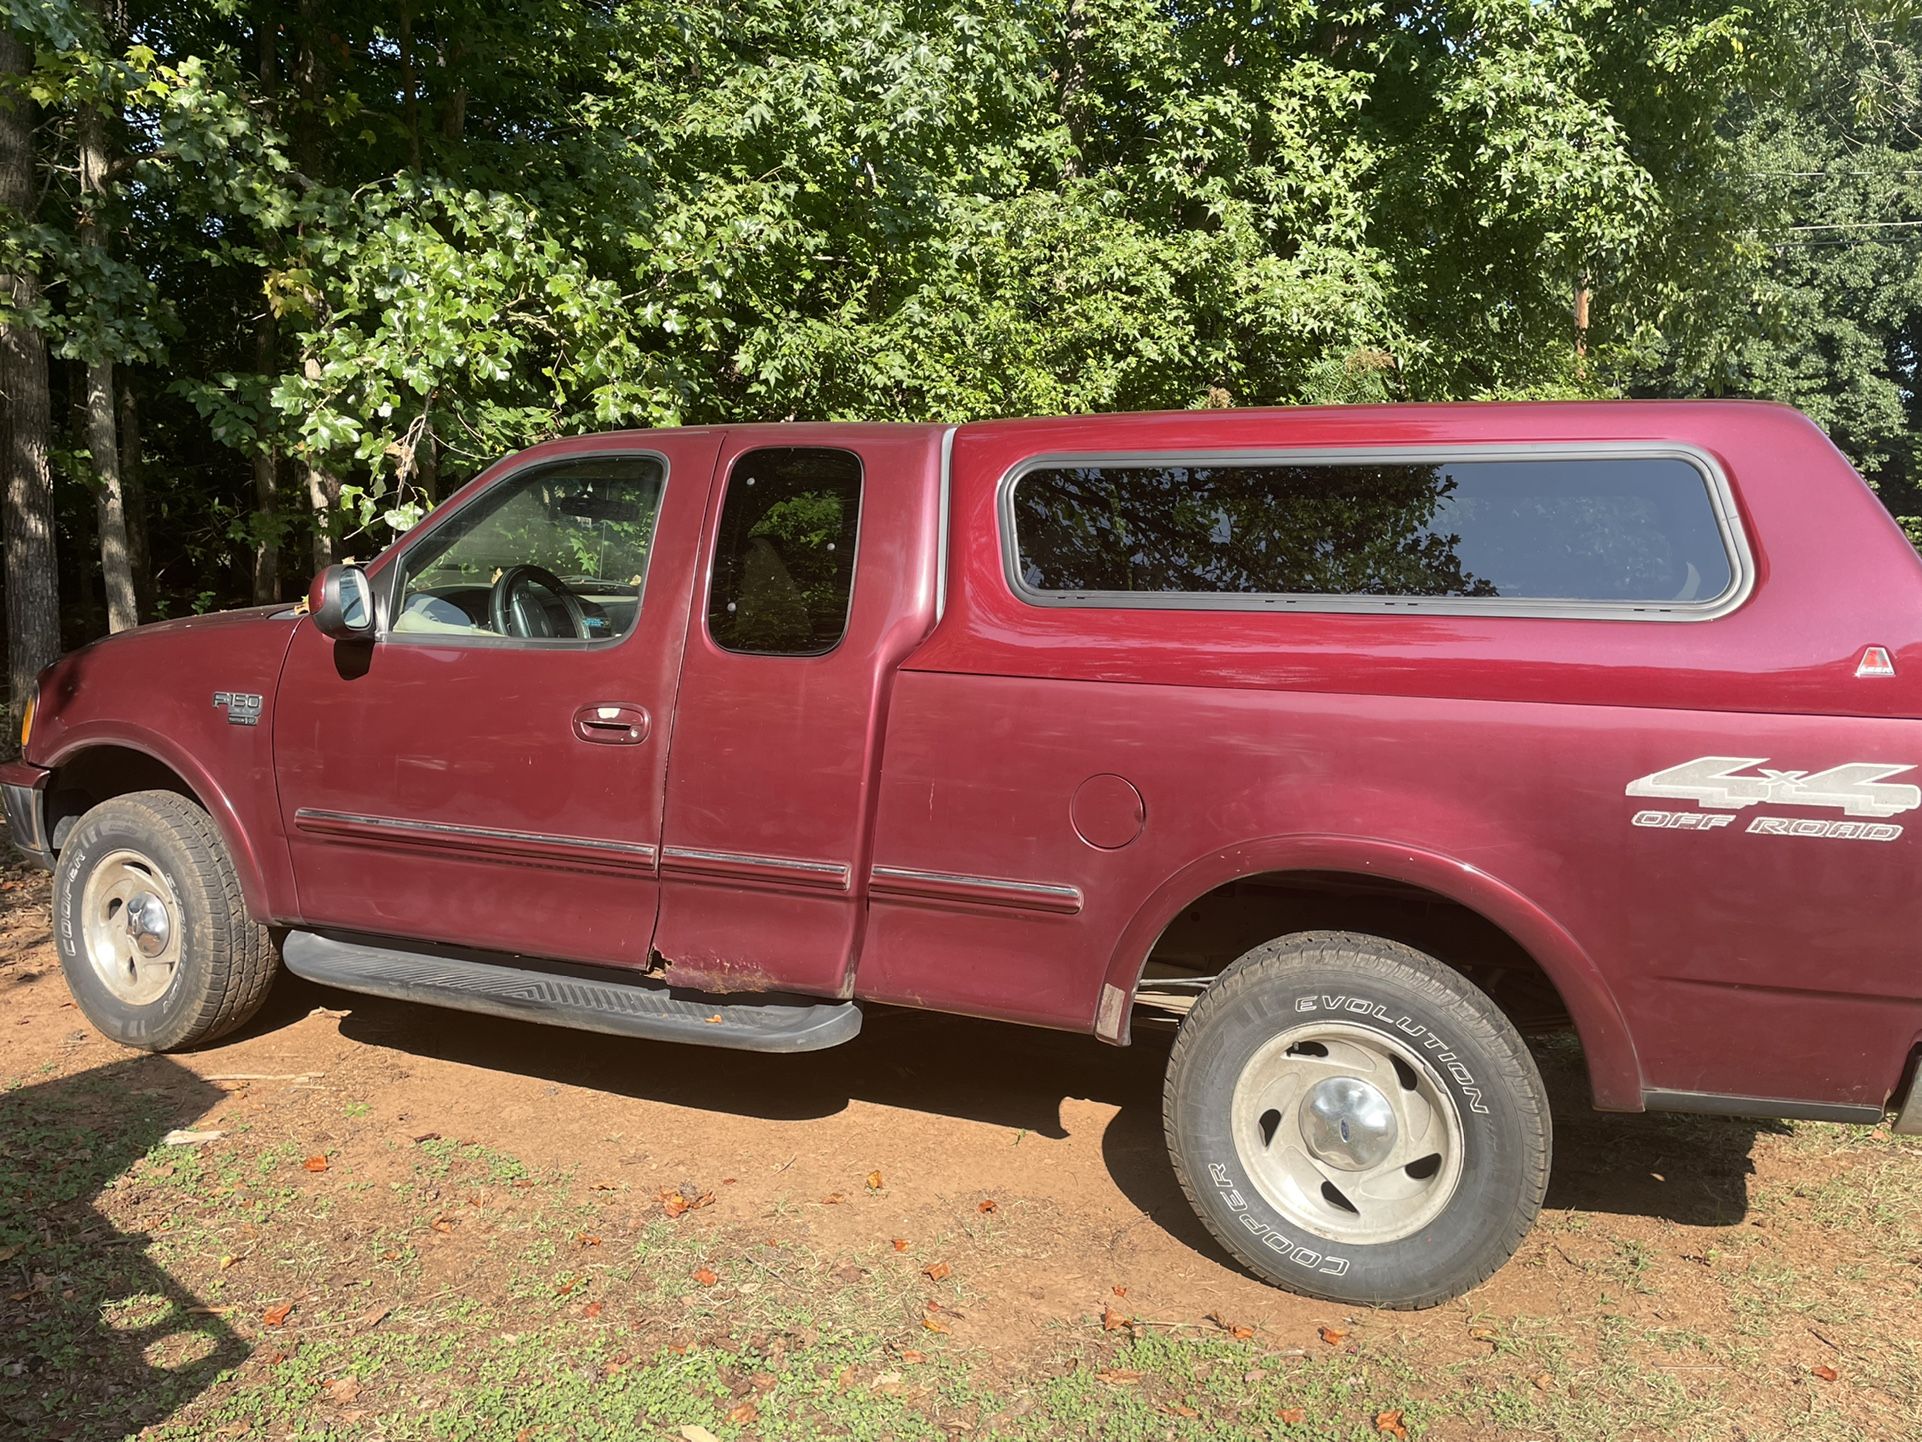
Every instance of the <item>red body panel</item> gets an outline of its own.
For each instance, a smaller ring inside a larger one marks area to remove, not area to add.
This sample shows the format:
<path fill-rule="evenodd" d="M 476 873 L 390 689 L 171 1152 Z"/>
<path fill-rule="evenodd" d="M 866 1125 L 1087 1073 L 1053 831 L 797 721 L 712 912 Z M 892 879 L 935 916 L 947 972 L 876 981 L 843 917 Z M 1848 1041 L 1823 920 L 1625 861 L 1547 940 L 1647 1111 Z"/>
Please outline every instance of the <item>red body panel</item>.
<path fill-rule="evenodd" d="M 863 920 L 882 732 L 898 665 L 933 626 L 938 567 L 939 459 L 925 427 L 795 425 L 730 431 L 717 471 L 724 478 L 740 454 L 765 445 L 843 447 L 861 456 L 864 472 L 857 561 L 846 636 L 833 652 L 808 658 L 733 654 L 716 646 L 705 628 L 713 524 L 701 550 L 669 770 L 661 917 L 656 946 L 677 974 L 711 990 L 790 989 L 840 996 L 848 988 Z M 723 487 L 717 483 L 711 515 L 718 512 Z"/>
<path fill-rule="evenodd" d="M 136 745 L 174 766 L 222 820 L 261 916 L 633 966 L 657 950 L 690 985 L 851 995 L 1126 1037 L 1127 1003 L 1149 949 L 1173 917 L 1217 885 L 1265 872 L 1315 871 L 1394 879 L 1460 902 L 1509 934 L 1551 977 L 1583 1036 L 1600 1105 L 1635 1109 L 1650 1091 L 1879 1106 L 1922 1037 L 1917 835 L 1851 840 L 1748 832 L 1749 818 L 1833 819 L 1837 811 L 1773 803 L 1718 829 L 1655 829 L 1629 782 L 1703 756 L 1812 773 L 1851 762 L 1922 766 L 1922 563 L 1818 429 L 1786 408 L 1726 403 L 1614 403 L 1213 412 L 986 423 L 948 433 L 937 427 L 794 426 L 595 437 L 538 450 L 661 449 L 673 462 L 640 624 L 621 645 L 589 652 L 382 642 L 355 666 L 309 626 L 246 615 L 148 631 L 78 653 L 51 672 L 29 760 L 52 766 L 95 739 Z M 1685 444 L 1713 458 L 1729 480 L 1751 557 L 1752 591 L 1726 615 L 1691 621 L 1031 605 L 1008 584 L 996 511 L 1002 478 L 1020 461 L 1051 454 L 1579 442 Z M 850 628 L 837 651 L 807 659 L 730 655 L 708 641 L 703 621 L 712 531 L 729 458 L 763 444 L 844 446 L 861 454 L 866 480 Z M 646 743 L 616 752 L 569 735 L 574 710 L 607 700 L 647 709 Z M 229 727 L 207 693 L 242 687 L 269 696 L 261 727 Z M 1857 680 L 1855 661 L 1866 645 L 1888 647 L 1896 675 Z"/>

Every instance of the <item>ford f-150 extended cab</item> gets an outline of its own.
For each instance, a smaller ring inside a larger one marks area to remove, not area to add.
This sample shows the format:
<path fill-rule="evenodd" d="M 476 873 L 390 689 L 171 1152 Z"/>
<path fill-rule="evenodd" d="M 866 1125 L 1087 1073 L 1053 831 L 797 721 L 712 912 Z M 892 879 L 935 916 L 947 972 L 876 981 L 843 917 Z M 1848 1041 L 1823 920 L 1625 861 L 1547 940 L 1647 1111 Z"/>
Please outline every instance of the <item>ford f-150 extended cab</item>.
<path fill-rule="evenodd" d="M 1508 1258 L 1536 1215 L 1549 1173 L 1550 1116 L 1525 1034 L 1573 1026 L 1598 1106 L 1922 1125 L 1914 1062 L 1922 1035 L 1922 562 L 1824 434 L 1791 409 L 1748 403 L 1555 403 L 1205 412 L 934 425 L 797 424 L 617 433 L 548 442 L 491 468 L 369 564 L 324 570 L 303 606 L 153 624 L 81 649 L 43 674 L 18 761 L 0 772 L 13 839 L 53 869 L 56 942 L 75 1000 L 103 1033 L 137 1048 L 186 1048 L 241 1024 L 278 968 L 346 989 L 635 1036 L 781 1051 L 846 1042 L 869 1004 L 931 1008 L 1128 1040 L 1137 1018 L 1175 1023 L 1164 1110 L 1174 1169 L 1208 1227 L 1249 1269 L 1278 1284 L 1341 1301 L 1427 1306 L 1472 1287 Z"/>

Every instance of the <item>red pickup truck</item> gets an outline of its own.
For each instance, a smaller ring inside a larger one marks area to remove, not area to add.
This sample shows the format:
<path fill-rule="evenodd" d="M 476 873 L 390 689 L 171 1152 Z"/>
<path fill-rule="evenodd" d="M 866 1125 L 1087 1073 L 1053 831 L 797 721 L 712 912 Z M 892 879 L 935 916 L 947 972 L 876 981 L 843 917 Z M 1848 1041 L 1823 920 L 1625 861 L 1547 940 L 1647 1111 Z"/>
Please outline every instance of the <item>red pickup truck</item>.
<path fill-rule="evenodd" d="M 1326 1299 L 1415 1307 L 1453 1297 L 1497 1269 L 1532 1224 L 1549 1174 L 1550 1116 L 1525 1035 L 1573 1026 L 1600 1107 L 1922 1124 L 1922 893 L 1912 824 L 1922 801 L 1922 563 L 1822 432 L 1790 409 L 1749 403 L 1557 403 L 1207 412 L 933 425 L 796 424 L 617 433 L 550 442 L 495 465 L 371 563 L 323 571 L 304 606 L 180 619 L 84 647 L 44 673 L 18 761 L 0 772 L 13 839 L 52 868 L 57 945 L 77 1003 L 105 1034 L 139 1048 L 191 1047 L 242 1023 L 278 967 L 346 989 L 636 1036 L 788 1052 L 848 1041 L 868 1004 L 931 1008 L 1129 1040 L 1133 1019 L 1176 1023 L 1164 1107 L 1173 1166 L 1213 1235 L 1259 1276 Z"/>

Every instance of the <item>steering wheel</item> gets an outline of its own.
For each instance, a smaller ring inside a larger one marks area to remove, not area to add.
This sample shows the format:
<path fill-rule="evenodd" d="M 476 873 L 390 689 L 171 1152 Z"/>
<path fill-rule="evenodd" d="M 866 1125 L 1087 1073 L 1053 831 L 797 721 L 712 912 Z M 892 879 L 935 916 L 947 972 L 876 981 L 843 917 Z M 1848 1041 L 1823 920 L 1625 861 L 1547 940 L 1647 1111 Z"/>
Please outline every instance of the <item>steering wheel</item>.
<path fill-rule="evenodd" d="M 489 592 L 489 615 L 492 628 L 499 635 L 533 639 L 553 636 L 546 607 L 532 604 L 530 589 L 537 586 L 547 591 L 560 601 L 576 639 L 592 640 L 585 610 L 578 596 L 553 573 L 537 565 L 525 564 L 506 568 L 494 582 Z"/>

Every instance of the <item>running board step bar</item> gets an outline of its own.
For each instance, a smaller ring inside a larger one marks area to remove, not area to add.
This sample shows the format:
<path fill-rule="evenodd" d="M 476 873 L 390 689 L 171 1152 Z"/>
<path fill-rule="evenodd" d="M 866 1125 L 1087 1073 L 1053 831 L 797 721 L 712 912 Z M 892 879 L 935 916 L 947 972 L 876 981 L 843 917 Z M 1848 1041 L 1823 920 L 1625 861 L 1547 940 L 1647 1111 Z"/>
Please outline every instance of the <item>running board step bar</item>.
<path fill-rule="evenodd" d="M 673 990 L 656 982 L 601 979 L 528 968 L 505 961 L 479 960 L 440 951 L 419 951 L 295 930 L 285 936 L 281 950 L 286 969 L 307 980 L 349 991 L 510 1018 L 612 1034 L 761 1052 L 790 1053 L 827 1048 L 851 1040 L 861 1029 L 861 1011 L 855 1003 L 772 996 L 743 1001 Z"/>

